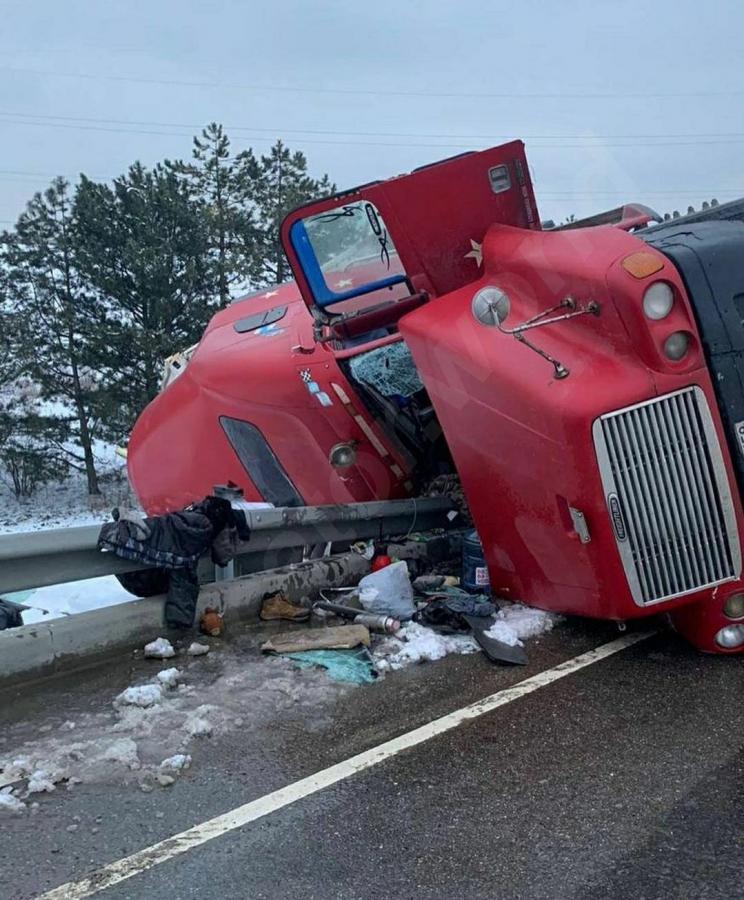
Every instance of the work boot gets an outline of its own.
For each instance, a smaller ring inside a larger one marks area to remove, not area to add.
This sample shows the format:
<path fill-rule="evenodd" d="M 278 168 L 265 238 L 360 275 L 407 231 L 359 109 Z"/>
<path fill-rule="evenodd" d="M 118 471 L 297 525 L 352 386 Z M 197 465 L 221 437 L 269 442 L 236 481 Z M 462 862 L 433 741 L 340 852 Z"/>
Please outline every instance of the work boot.
<path fill-rule="evenodd" d="M 310 614 L 310 610 L 298 604 L 293 603 L 287 600 L 281 592 L 277 592 L 264 598 L 260 614 L 260 618 L 265 621 L 278 620 L 284 620 L 298 622 L 308 621 Z"/>

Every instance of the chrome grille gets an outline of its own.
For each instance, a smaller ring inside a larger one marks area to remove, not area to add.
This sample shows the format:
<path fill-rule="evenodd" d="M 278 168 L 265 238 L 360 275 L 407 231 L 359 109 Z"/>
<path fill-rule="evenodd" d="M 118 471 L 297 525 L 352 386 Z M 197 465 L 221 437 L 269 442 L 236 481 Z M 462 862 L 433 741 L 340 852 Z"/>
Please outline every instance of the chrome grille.
<path fill-rule="evenodd" d="M 692 387 L 603 416 L 594 422 L 593 434 L 605 495 L 619 550 L 634 600 L 642 606 L 735 578 L 741 571 L 741 554 L 731 495 L 721 452 L 706 399 L 700 387 Z"/>

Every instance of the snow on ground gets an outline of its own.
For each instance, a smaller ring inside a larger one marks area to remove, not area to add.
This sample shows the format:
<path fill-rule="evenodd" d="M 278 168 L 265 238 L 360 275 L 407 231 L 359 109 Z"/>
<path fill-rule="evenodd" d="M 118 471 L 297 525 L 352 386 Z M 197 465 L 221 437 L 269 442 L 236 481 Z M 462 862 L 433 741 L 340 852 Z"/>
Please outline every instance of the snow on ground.
<path fill-rule="evenodd" d="M 414 663 L 438 660 L 450 654 L 465 654 L 479 651 L 479 647 L 473 638 L 468 635 L 441 635 L 419 624 L 412 622 L 403 626 L 397 634 L 382 641 L 373 651 L 374 662 L 380 672 L 393 671 Z M 499 601 L 501 607 L 487 634 L 511 646 L 522 645 L 524 639 L 534 638 L 550 631 L 562 620 L 561 616 L 521 604 Z"/>
<path fill-rule="evenodd" d="M 439 635 L 431 629 L 416 623 L 411 622 L 401 628 L 397 635 L 388 638 L 378 645 L 373 652 L 376 667 L 382 672 L 400 669 L 410 664 L 441 659 L 451 653 L 470 653 L 479 651 L 479 647 L 470 635 Z"/>
<path fill-rule="evenodd" d="M 45 587 L 30 591 L 23 591 L 2 595 L 7 599 L 28 606 L 22 613 L 24 624 L 38 624 L 74 614 L 130 601 L 136 599 L 122 587 L 114 576 L 105 576 L 86 580 Z"/>
<path fill-rule="evenodd" d="M 8 792 L 0 792 L 0 812 L 4 811 L 17 814 L 24 812 L 26 808 L 26 804 L 17 798 L 11 790 L 6 791 Z"/>
<path fill-rule="evenodd" d="M 93 451 L 100 482 L 101 496 L 90 498 L 87 492 L 87 483 L 83 473 L 71 471 L 62 482 L 50 482 L 37 488 L 32 497 L 17 500 L 0 474 L 0 534 L 101 524 L 110 518 L 110 511 L 115 505 L 133 503 L 126 475 L 126 463 L 116 452 L 115 445 L 101 441 L 94 441 Z"/>
<path fill-rule="evenodd" d="M 143 660 L 144 668 L 133 685 L 104 699 L 98 708 L 74 715 L 52 712 L 44 727 L 35 731 L 33 723 L 21 721 L 7 728 L 0 737 L 0 799 L 0 812 L 22 813 L 33 808 L 27 798 L 54 797 L 80 783 L 127 784 L 145 791 L 167 788 L 177 778 L 186 776 L 201 746 L 208 737 L 269 726 L 282 717 L 300 720 L 306 730 L 329 726 L 334 701 L 358 687 L 331 680 L 321 669 L 298 669 L 288 658 L 263 656 L 218 642 L 207 656 L 193 658 L 184 647 L 178 652 L 178 668 L 158 660 Z M 417 623 L 407 623 L 396 636 L 379 637 L 372 653 L 381 675 L 415 663 L 438 660 L 450 654 L 476 653 L 479 648 L 469 635 L 441 635 Z M 504 603 L 492 626 L 499 638 L 509 643 L 530 639 L 550 631 L 562 617 L 519 604 Z"/>
<path fill-rule="evenodd" d="M 563 616 L 518 603 L 511 603 L 504 601 L 499 601 L 500 609 L 496 616 L 496 621 L 487 633 L 510 646 L 521 645 L 525 639 L 534 638 L 549 632 L 558 624 L 563 621 Z"/>
<path fill-rule="evenodd" d="M 121 694 L 108 696 L 97 709 L 75 715 L 53 713 L 41 732 L 30 722 L 20 722 L 7 728 L 0 739 L 0 786 L 11 799 L 1 800 L 2 811 L 24 812 L 23 803 L 30 794 L 49 802 L 78 783 L 127 784 L 146 792 L 167 787 L 175 778 L 187 776 L 195 752 L 209 736 L 264 727 L 280 718 L 297 718 L 308 731 L 330 725 L 329 711 L 336 699 L 355 687 L 330 680 L 320 669 L 298 670 L 291 661 L 223 647 L 198 660 L 184 655 L 179 658 L 180 673 L 177 688 L 162 688 L 163 664 L 153 659 L 140 679 Z M 160 701 L 146 706 L 119 702 L 122 695 L 139 696 L 151 689 L 160 692 Z"/>

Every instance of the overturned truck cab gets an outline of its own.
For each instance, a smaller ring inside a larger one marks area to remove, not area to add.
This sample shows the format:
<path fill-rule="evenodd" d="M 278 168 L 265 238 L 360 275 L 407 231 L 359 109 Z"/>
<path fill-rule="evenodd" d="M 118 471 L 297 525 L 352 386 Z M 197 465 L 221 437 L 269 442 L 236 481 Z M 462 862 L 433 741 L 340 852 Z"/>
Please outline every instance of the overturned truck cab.
<path fill-rule="evenodd" d="M 181 506 L 229 479 L 240 485 L 248 498 L 284 505 L 335 503 L 416 495 L 437 475 L 457 473 L 481 538 L 494 593 L 549 610 L 619 621 L 668 612 L 675 627 L 701 650 L 724 653 L 744 652 L 744 585 L 742 578 L 744 447 L 744 223 L 726 222 L 651 227 L 641 208 L 613 223 L 546 231 L 540 226 L 523 145 L 515 141 L 491 150 L 467 154 L 395 178 L 360 187 L 297 209 L 284 222 L 280 233 L 296 281 L 245 299 L 218 313 L 176 378 L 143 412 L 129 445 L 130 480 L 149 513 Z"/>

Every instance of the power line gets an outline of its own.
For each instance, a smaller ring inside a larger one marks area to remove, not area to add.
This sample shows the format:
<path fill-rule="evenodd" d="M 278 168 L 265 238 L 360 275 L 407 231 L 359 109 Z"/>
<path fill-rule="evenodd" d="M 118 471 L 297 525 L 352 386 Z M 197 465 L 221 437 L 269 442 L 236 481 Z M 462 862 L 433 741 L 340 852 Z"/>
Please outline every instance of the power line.
<path fill-rule="evenodd" d="M 425 98 L 486 99 L 553 99 L 557 100 L 574 99 L 580 100 L 697 98 L 725 97 L 744 95 L 743 90 L 664 92 L 529 92 L 478 92 L 474 91 L 452 92 L 350 88 L 226 82 L 147 78 L 139 76 L 54 71 L 24 67 L 0 66 L 0 70 L 18 74 L 30 74 L 38 76 L 170 86 L 198 87 L 223 90 L 228 89 L 289 93 L 350 95 L 355 96 L 387 96 Z"/>
<path fill-rule="evenodd" d="M 642 147 L 647 148 L 655 147 L 710 146 L 725 144 L 744 143 L 744 134 L 738 138 L 730 138 L 694 140 L 679 140 L 618 142 L 597 143 L 593 141 L 589 143 L 540 143 L 534 145 L 534 149 L 615 149 Z M 102 125 L 74 124 L 69 122 L 49 121 L 38 122 L 27 119 L 10 118 L 8 114 L 0 113 L 0 124 L 9 124 L 14 125 L 121 134 L 167 136 L 190 138 L 194 132 L 162 130 L 145 130 L 138 128 L 121 128 Z M 305 144 L 332 146 L 390 147 L 399 148 L 434 149 L 474 149 L 473 143 L 427 143 L 384 141 L 330 140 L 311 138 L 298 138 Z M 246 140 L 257 142 L 274 142 L 277 138 L 276 134 L 271 137 L 260 135 L 240 135 Z"/>
<path fill-rule="evenodd" d="M 468 134 L 364 131 L 275 127 L 270 128 L 264 127 L 229 124 L 224 124 L 224 128 L 230 131 L 266 132 L 273 134 L 280 132 L 287 133 L 340 136 L 423 138 L 471 140 L 500 140 L 507 141 L 513 139 L 512 134 Z M 585 140 L 634 139 L 697 139 L 706 138 L 719 139 L 744 138 L 744 131 L 723 133 L 665 133 L 611 134 L 607 135 L 582 133 L 574 134 L 520 134 L 522 140 L 551 140 L 578 139 Z M 25 119 L 36 119 L 77 123 L 92 123 L 112 125 L 175 128 L 201 131 L 204 126 L 184 123 L 178 123 L 147 120 L 125 120 L 94 117 L 50 115 L 12 111 L 0 111 L 0 116 L 19 117 Z"/>

